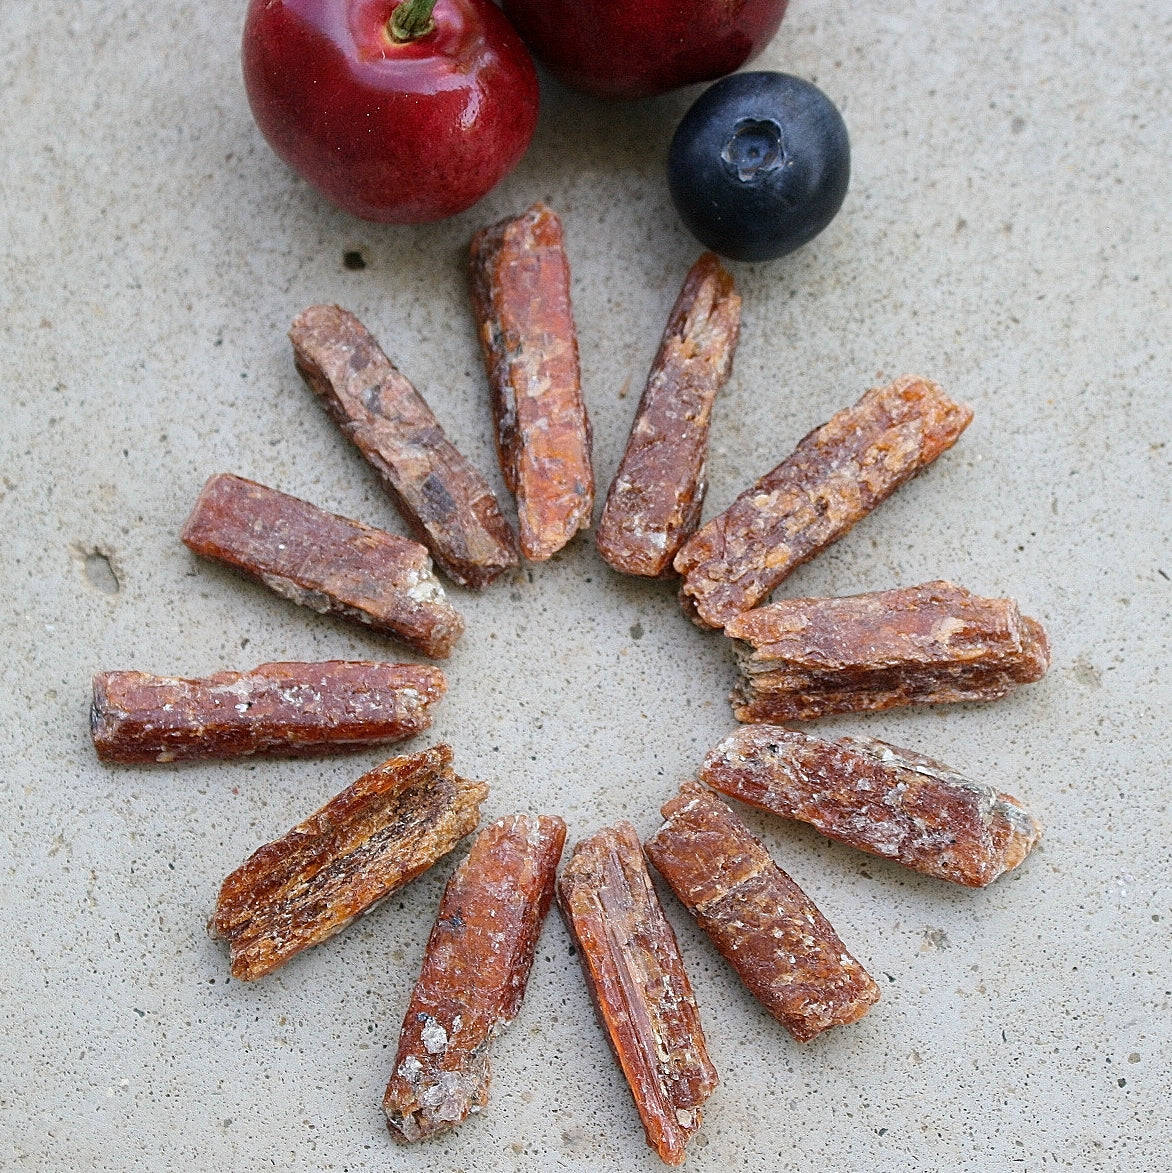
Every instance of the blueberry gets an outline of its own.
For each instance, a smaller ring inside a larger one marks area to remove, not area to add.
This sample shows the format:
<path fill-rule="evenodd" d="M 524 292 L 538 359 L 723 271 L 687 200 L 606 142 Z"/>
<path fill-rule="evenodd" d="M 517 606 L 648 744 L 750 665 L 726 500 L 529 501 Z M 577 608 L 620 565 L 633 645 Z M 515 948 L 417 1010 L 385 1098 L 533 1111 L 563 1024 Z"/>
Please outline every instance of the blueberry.
<path fill-rule="evenodd" d="M 846 127 L 836 107 L 817 87 L 794 76 L 773 72 L 747 72 L 727 76 L 701 94 L 679 124 L 669 149 L 668 173 L 671 195 L 683 223 L 706 247 L 733 260 L 768 261 L 793 251 L 821 232 L 836 215 L 846 194 L 850 175 L 849 141 Z"/>

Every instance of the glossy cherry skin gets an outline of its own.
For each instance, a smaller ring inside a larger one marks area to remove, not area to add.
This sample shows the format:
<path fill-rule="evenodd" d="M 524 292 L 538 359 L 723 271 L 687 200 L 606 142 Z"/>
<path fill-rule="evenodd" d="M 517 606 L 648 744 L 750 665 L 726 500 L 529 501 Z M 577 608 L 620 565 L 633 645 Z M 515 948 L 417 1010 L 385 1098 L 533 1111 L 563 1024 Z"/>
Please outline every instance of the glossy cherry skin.
<path fill-rule="evenodd" d="M 787 0 L 503 0 L 503 9 L 536 57 L 567 85 L 596 97 L 632 99 L 657 95 L 679 87 L 724 76 L 758 55 L 776 32 L 786 9 Z"/>
<path fill-rule="evenodd" d="M 245 85 L 253 116 L 271 147 L 291 168 L 331 202 L 362 219 L 393 223 L 420 223 L 462 212 L 482 197 L 518 163 L 530 141 L 537 122 L 538 90 L 534 65 L 521 41 L 491 0 L 436 0 L 432 30 L 417 40 L 399 45 L 390 38 L 386 24 L 400 0 L 250 0 L 243 35 L 242 60 Z"/>
<path fill-rule="evenodd" d="M 720 80 L 703 93 L 681 120 L 668 150 L 668 177 L 671 196 L 685 226 L 709 249 L 731 259 L 754 262 L 774 259 L 796 250 L 822 231 L 840 210 L 850 182 L 850 152 L 848 131 L 838 110 L 821 90 L 803 79 L 776 72 L 744 72 Z"/>

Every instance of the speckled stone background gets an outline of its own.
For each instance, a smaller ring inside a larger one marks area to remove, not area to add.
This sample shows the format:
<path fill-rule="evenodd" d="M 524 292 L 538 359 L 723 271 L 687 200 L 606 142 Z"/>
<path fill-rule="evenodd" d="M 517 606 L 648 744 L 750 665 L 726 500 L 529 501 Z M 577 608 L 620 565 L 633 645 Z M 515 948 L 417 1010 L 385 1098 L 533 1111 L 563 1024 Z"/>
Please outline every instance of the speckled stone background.
<path fill-rule="evenodd" d="M 0 327 L 1 688 L 0 1168 L 18 1170 L 655 1170 L 628 1093 L 607 1051 L 557 917 L 546 926 L 524 1011 L 498 1045 L 491 1110 L 447 1138 L 413 1151 L 392 1146 L 378 1104 L 449 859 L 352 929 L 254 986 L 227 980 L 225 954 L 203 928 L 224 873 L 383 757 L 137 769 L 99 766 L 86 732 L 90 674 L 122 666 L 190 676 L 282 658 L 403 657 L 394 644 L 296 608 L 188 554 L 176 534 L 205 477 L 229 470 L 402 532 L 372 473 L 327 420 L 294 373 L 284 330 L 303 305 L 331 299 L 357 311 L 496 485 L 484 379 L 467 305 L 463 252 L 474 228 L 542 197 L 564 214 L 599 483 L 608 485 L 668 309 L 698 248 L 675 221 L 662 174 L 669 135 L 694 93 L 628 106 L 595 104 L 544 81 L 541 127 L 521 168 L 473 212 L 434 227 L 398 230 L 351 221 L 321 202 L 271 155 L 249 118 L 238 73 L 239 0 L 154 5 L 110 0 L 12 0 L 0 6 Z M 711 1170 L 1165 1170 L 1171 1161 L 1169 695 L 1170 184 L 1172 13 L 1163 0 L 1068 3 L 796 0 L 763 64 L 813 78 L 840 104 L 854 140 L 854 180 L 841 216 L 810 248 L 777 264 L 735 268 L 745 302 L 743 342 L 715 420 L 707 516 L 873 382 L 910 371 L 931 376 L 977 411 L 960 445 L 784 588 L 795 593 L 848 593 L 947 576 L 985 594 L 1013 594 L 1051 629 L 1056 658 L 1048 678 L 1003 702 L 824 723 L 905 743 L 1024 796 L 1048 825 L 1046 844 L 1017 872 L 982 893 L 950 888 L 761 816 L 747 818 L 881 983 L 884 998 L 862 1023 L 799 1047 L 761 1010 L 669 898 L 721 1077 L 688 1167 Z M 491 781 L 486 818 L 523 809 L 562 812 L 574 839 L 620 816 L 651 832 L 659 805 L 731 726 L 729 649 L 680 617 L 671 586 L 620 579 L 585 541 L 479 595 L 452 590 L 469 623 L 431 739 L 452 741 L 461 772 Z"/>

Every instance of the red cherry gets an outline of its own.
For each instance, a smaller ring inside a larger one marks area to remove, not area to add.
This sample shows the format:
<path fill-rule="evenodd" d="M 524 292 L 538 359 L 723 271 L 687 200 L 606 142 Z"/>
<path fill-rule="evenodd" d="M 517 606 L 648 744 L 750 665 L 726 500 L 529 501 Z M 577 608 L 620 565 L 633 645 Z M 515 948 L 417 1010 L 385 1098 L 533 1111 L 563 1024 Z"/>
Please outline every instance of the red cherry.
<path fill-rule="evenodd" d="M 334 204 L 364 219 L 394 223 L 428 222 L 463 211 L 482 197 L 520 161 L 537 122 L 538 88 L 532 60 L 515 32 L 491 0 L 437 0 L 421 36 L 399 42 L 388 24 L 399 7 L 418 16 L 420 0 L 250 0 L 243 36 L 242 56 L 245 85 L 255 120 L 273 150 L 298 174 Z"/>
<path fill-rule="evenodd" d="M 777 31 L 788 0 L 503 0 L 504 11 L 533 52 L 563 83 L 587 93 L 602 98 L 642 98 L 726 75 L 758 55 Z"/>

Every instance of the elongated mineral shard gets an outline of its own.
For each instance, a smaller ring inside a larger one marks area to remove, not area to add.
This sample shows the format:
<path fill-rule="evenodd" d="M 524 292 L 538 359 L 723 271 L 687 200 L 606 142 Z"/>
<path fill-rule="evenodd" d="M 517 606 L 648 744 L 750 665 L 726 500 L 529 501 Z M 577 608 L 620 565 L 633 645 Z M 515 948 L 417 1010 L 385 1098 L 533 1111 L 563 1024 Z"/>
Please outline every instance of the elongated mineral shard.
<path fill-rule="evenodd" d="M 578 347 L 570 295 L 570 274 L 561 221 L 549 207 L 539 203 L 519 215 L 476 232 L 471 244 L 471 285 L 473 306 L 491 390 L 497 452 L 505 482 L 516 498 L 521 551 L 530 561 L 546 561 L 579 531 L 591 525 L 594 496 L 591 430 L 582 395 Z"/>
<path fill-rule="evenodd" d="M 705 494 L 708 442 L 714 400 L 731 373 L 739 333 L 741 301 L 731 276 L 715 255 L 707 252 L 692 266 L 672 310 L 632 426 L 625 453 L 610 488 L 595 538 L 602 557 L 617 571 L 634 575 L 659 578 L 674 573 L 671 561 L 698 524 Z"/>
<path fill-rule="evenodd" d="M 335 614 L 392 635 L 424 655 L 446 659 L 465 626 L 433 573 L 427 550 L 420 544 L 323 510 L 303 500 L 237 476 L 222 474 L 209 478 L 183 528 L 180 539 L 195 553 L 243 572 L 290 601 L 323 614 Z"/>
<path fill-rule="evenodd" d="M 698 530 L 676 555 L 674 567 L 683 577 L 680 602 L 701 626 L 723 628 L 739 614 L 758 605 L 798 566 L 847 533 L 862 518 L 955 443 L 973 416 L 970 408 L 953 402 L 933 382 L 907 375 L 886 387 L 870 390 L 853 406 L 841 411 L 804 438 L 788 458 L 744 492 L 729 508 Z"/>
<path fill-rule="evenodd" d="M 731 697 L 738 720 L 771 722 L 811 719 L 838 713 L 884 710 L 895 706 L 995 700 L 1044 675 L 1050 660 L 1049 640 L 1038 621 L 1022 615 L 1013 599 L 985 599 L 947 581 L 841 598 L 779 600 L 732 619 L 724 632 L 736 641 L 741 677 Z"/>
<path fill-rule="evenodd" d="M 745 725 L 714 748 L 706 758 L 699 777 L 716 790 L 786 818 L 804 821 L 831 838 L 896 862 L 921 873 L 971 887 L 983 887 L 1021 863 L 1041 838 L 1042 826 L 1017 798 L 970 779 L 932 758 L 872 738 L 844 737 L 832 742 L 774 725 Z"/>
<path fill-rule="evenodd" d="M 209 928 L 212 936 L 229 941 L 232 977 L 252 981 L 272 972 L 302 950 L 329 938 L 426 870 L 475 829 L 488 786 L 456 776 L 451 766 L 451 747 L 441 744 L 418 753 L 393 758 L 367 773 L 279 839 L 263 846 L 224 880 Z"/>
<path fill-rule="evenodd" d="M 540 932 L 554 893 L 556 870 L 565 838 L 565 825 L 559 817 L 518 814 L 500 819 L 481 832 L 448 883 L 426 947 L 423 964 L 402 1027 L 394 1069 L 382 1102 L 392 1136 L 403 1142 L 417 1141 L 451 1128 L 488 1104 L 491 1048 L 494 1038 L 519 1013 Z"/>
<path fill-rule="evenodd" d="M 298 314 L 289 332 L 297 368 L 336 424 L 368 460 L 415 536 L 429 548 L 438 566 L 459 586 L 483 587 L 517 562 L 516 540 L 487 481 L 453 445 L 423 397 L 387 357 L 374 338 L 354 315 L 336 306 L 315 305 Z"/>
<path fill-rule="evenodd" d="M 848 952 L 834 929 L 797 884 L 777 866 L 764 847 L 716 795 L 692 781 L 661 809 L 666 822 L 646 844 L 647 856 L 761 1004 L 800 1042 L 806 1042 L 828 1028 L 857 1022 L 878 999 L 879 989 L 860 963 Z"/>
<path fill-rule="evenodd" d="M 645 865 L 636 832 L 630 824 L 622 823 L 602 830 L 577 845 L 558 882 L 558 897 L 567 926 L 577 945 L 584 973 L 602 1024 L 629 1085 L 649 1143 L 669 1166 L 683 1163 L 686 1143 L 701 1125 L 701 1108 L 719 1080 L 708 1055 L 698 1011 L 673 932 L 665 917 Z"/>
<path fill-rule="evenodd" d="M 91 731 L 98 757 L 105 762 L 132 763 L 163 762 L 256 755 L 297 756 L 343 752 L 409 738 L 432 725 L 431 708 L 446 692 L 446 679 L 439 669 L 422 665 L 349 661 L 267 663 L 247 672 L 226 671 L 200 680 L 159 676 L 137 671 L 104 672 L 94 677 Z"/>

